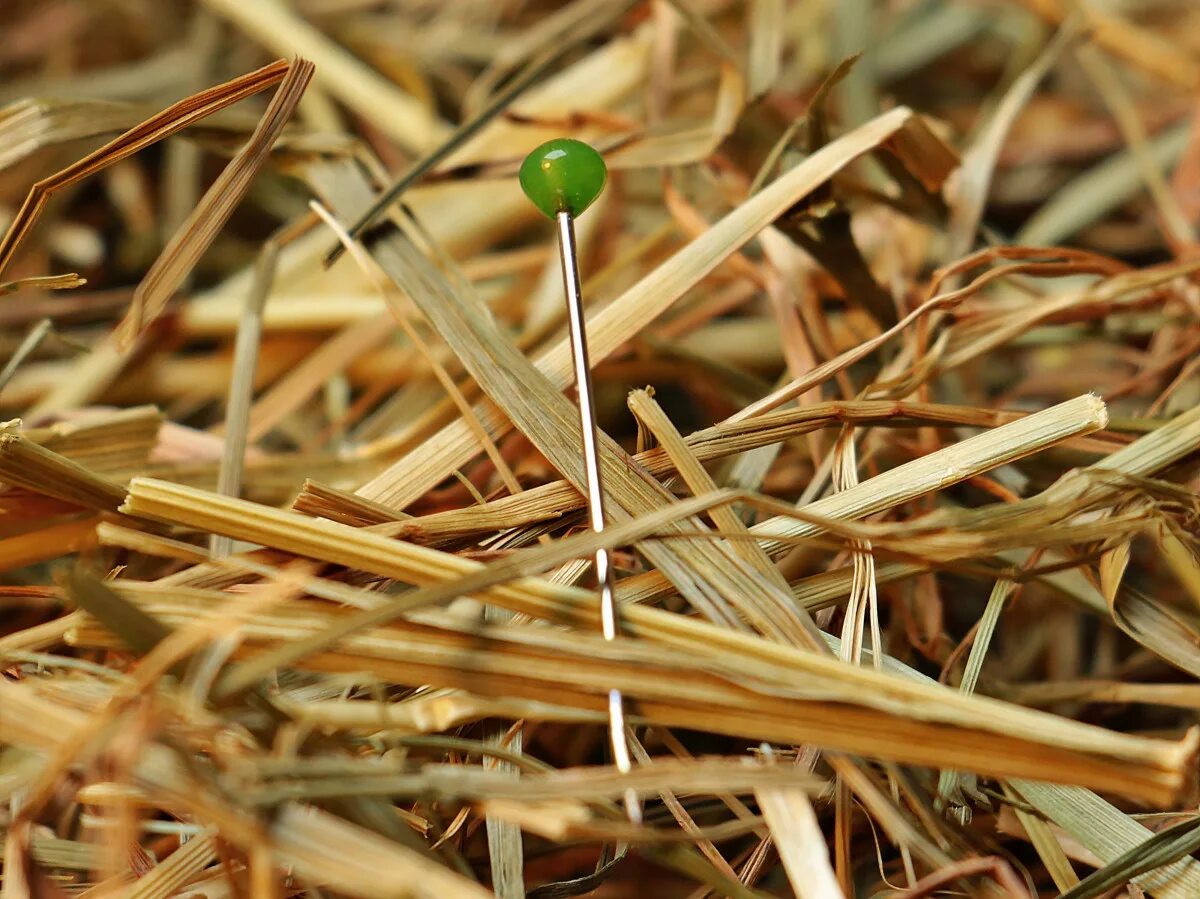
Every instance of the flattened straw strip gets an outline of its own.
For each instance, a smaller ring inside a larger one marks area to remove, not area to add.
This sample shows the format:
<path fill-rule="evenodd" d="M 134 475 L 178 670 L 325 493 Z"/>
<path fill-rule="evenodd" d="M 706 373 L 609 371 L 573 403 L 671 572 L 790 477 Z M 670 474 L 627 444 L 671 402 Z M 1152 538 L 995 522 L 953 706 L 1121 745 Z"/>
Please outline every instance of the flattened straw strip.
<path fill-rule="evenodd" d="M 1124 735 L 980 697 L 962 697 L 947 688 L 845 665 L 832 658 L 781 647 L 796 663 L 787 669 L 768 663 L 752 649 L 743 657 L 715 656 L 711 645 L 684 651 L 630 641 L 613 645 L 591 636 L 554 631 L 531 634 L 528 628 L 468 626 L 448 615 L 430 616 L 415 624 L 401 624 L 348 638 L 335 649 L 304 657 L 300 668 L 342 673 L 367 671 L 395 683 L 426 684 L 597 710 L 605 707 L 607 690 L 615 686 L 637 702 L 638 714 L 648 722 L 766 740 L 810 742 L 827 748 L 932 767 L 947 765 L 1002 776 L 1028 777 L 1080 784 L 1166 802 L 1187 786 L 1198 740 L 1195 732 L 1179 743 Z M 353 615 L 317 614 L 292 608 L 242 614 L 243 655 L 255 644 L 304 642 L 339 626 L 338 620 Z M 142 603 L 146 610 L 168 624 L 182 625 L 201 607 L 221 608 L 228 595 L 192 591 Z M 112 636 L 86 624 L 71 637 L 77 645 L 111 646 Z M 750 637 L 760 653 L 775 644 Z M 137 602 L 139 591 L 125 589 L 125 595 Z M 241 664 L 253 666 L 262 653 Z"/>
<path fill-rule="evenodd" d="M 271 821 L 269 838 L 275 862 L 292 867 L 300 877 L 313 883 L 336 883 L 340 892 L 375 899 L 494 899 L 492 892 L 421 853 L 320 809 L 292 802 L 283 806 Z"/>
<path fill-rule="evenodd" d="M 801 511 L 833 519 L 858 519 L 942 489 L 997 467 L 1036 453 L 1070 438 L 1102 429 L 1107 423 L 1107 408 L 1098 397 L 1086 394 L 989 431 L 973 436 L 928 455 L 911 461 L 860 483 L 856 486 L 804 506 Z M 772 541 L 771 537 L 791 538 L 813 536 L 823 531 L 819 525 L 780 516 L 762 522 L 750 529 L 756 537 L 764 538 L 764 549 L 774 556 L 786 551 L 789 543 Z M 643 601 L 669 591 L 669 584 L 659 572 L 650 572 L 624 581 L 625 596 Z"/>
<path fill-rule="evenodd" d="M 430 110 L 351 54 L 278 0 L 259 0 L 255 2 L 240 0 L 204 0 L 204 4 L 215 13 L 228 20 L 254 40 L 279 53 L 297 53 L 314 61 L 319 68 L 318 84 L 408 150 L 421 150 L 431 145 L 443 135 L 445 127 Z"/>
<path fill-rule="evenodd" d="M 475 593 L 511 610 L 594 630 L 596 607 L 593 593 L 529 577 L 512 580 L 515 562 L 505 559 L 486 567 L 468 559 L 370 536 L 358 530 L 160 482 L 138 480 L 132 485 L 129 512 L 149 512 L 165 520 L 222 530 L 245 539 L 286 546 L 307 555 L 424 583 L 445 580 L 445 592 L 415 591 L 400 600 L 389 600 L 368 614 L 355 613 L 343 623 L 320 625 L 311 640 L 293 641 L 243 664 L 243 676 L 225 683 L 224 691 L 254 680 L 277 663 L 286 665 L 312 648 L 328 646 L 363 628 L 390 621 L 417 604 L 416 600 Z M 625 611 L 630 632 L 710 658 L 727 658 L 732 665 L 777 667 L 784 683 L 821 681 L 837 688 L 844 701 L 892 708 L 891 701 L 898 698 L 907 709 L 919 692 L 926 714 L 965 726 L 1008 731 L 1013 721 L 1001 722 L 997 715 L 1022 717 L 1033 713 L 993 700 L 962 696 L 943 687 L 912 682 L 891 674 L 846 665 L 831 657 L 795 649 L 650 608 L 628 607 Z M 1153 757 L 1172 771 L 1176 788 L 1182 781 L 1181 767 L 1195 754 L 1194 737 L 1176 745 L 1111 734 L 1105 740 L 1115 752 L 1129 751 L 1145 762 Z M 1071 745 L 1082 738 L 1095 751 L 1100 730 L 1045 714 L 1026 729 L 1048 744 Z M 624 541 L 644 521 L 617 524 L 604 535 L 586 533 L 567 539 L 567 552 L 585 556 L 598 538 Z M 601 654 L 642 652 L 634 640 L 618 651 L 595 639 L 586 651 Z M 551 564 L 563 548 L 555 544 L 530 551 L 539 566 Z M 704 497 L 682 502 L 651 517 L 695 513 Z M 510 636 L 530 637 L 526 628 L 504 630 Z M 501 574 L 511 578 L 501 585 L 487 587 Z M 644 692 L 645 684 L 631 683 L 634 693 Z M 379 540 L 383 544 L 364 552 L 365 546 Z M 728 502 L 741 498 L 736 494 L 722 495 Z M 477 627 L 470 627 L 470 639 L 478 638 Z M 574 642 L 589 638 L 571 635 Z M 459 668 L 465 659 L 456 655 Z"/>
<path fill-rule="evenodd" d="M 625 789 L 634 789 L 639 796 L 652 796 L 662 789 L 675 790 L 686 796 L 699 796 L 722 790 L 741 795 L 763 788 L 788 788 L 818 794 L 826 785 L 824 780 L 793 766 L 754 766 L 737 758 L 679 760 L 660 759 L 623 773 L 610 766 L 582 766 L 563 771 L 529 772 L 519 780 L 508 776 L 506 772 L 455 765 L 428 764 L 413 772 L 388 771 L 388 765 L 368 766 L 362 774 L 335 777 L 273 778 L 247 790 L 244 799 L 252 805 L 273 805 L 287 800 L 336 797 L 339 784 L 350 795 L 425 795 L 451 801 L 499 799 L 533 802 L 567 799 L 598 801 L 620 797 Z"/>
<path fill-rule="evenodd" d="M 216 840 L 212 834 L 203 834 L 189 840 L 129 886 L 128 899 L 165 899 L 181 890 L 216 859 Z"/>
<path fill-rule="evenodd" d="M 350 496 L 310 480 L 292 505 L 295 510 L 352 524 L 383 525 L 376 530 L 395 536 L 431 541 L 446 537 L 506 529 L 561 515 L 583 506 L 583 496 L 564 480 L 531 487 L 519 495 L 500 497 L 485 504 L 412 518 L 385 505 Z M 705 462 L 765 446 L 848 421 L 903 427 L 925 424 L 955 424 L 976 427 L 992 427 L 1022 418 L 1029 413 L 995 411 L 945 405 L 870 400 L 826 403 L 768 413 L 744 422 L 722 423 L 686 436 L 685 443 L 699 461 Z M 661 447 L 634 454 L 631 458 L 651 474 L 660 478 L 674 472 L 674 463 Z M 398 521 L 410 522 L 404 527 L 386 525 Z"/>
<path fill-rule="evenodd" d="M 648 323 L 672 305 L 675 300 L 792 205 L 860 155 L 869 152 L 915 120 L 912 112 L 903 106 L 885 114 L 827 145 L 731 212 L 590 319 L 587 325 L 592 363 L 597 364 L 630 338 L 630 322 Z M 402 509 L 441 480 L 449 471 L 466 463 L 476 451 L 473 436 L 463 422 L 451 422 L 418 451 L 400 460 L 357 491 L 367 497 Z M 537 366 L 558 389 L 564 389 L 572 378 L 569 348 L 565 339 L 538 357 Z M 494 435 L 508 426 L 503 416 L 491 405 L 480 408 L 480 418 Z"/>

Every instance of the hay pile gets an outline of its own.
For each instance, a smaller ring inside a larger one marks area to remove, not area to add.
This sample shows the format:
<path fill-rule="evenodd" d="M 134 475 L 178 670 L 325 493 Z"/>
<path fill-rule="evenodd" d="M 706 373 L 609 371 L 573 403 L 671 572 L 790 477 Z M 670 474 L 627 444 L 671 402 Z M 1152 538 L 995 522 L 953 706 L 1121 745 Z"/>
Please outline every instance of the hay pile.
<path fill-rule="evenodd" d="M 1200 9 L 1187 2 L 760 0 L 454 0 L 209 0 L 156 3 L 15 0 L 0 45 L 0 266 L 3 424 L 0 435 L 0 784 L 4 897 L 732 897 L 1200 895 L 1196 712 L 1200 707 L 1200 262 L 1195 234 L 1200 213 Z M 520 193 L 514 173 L 528 149 L 561 134 L 591 141 L 612 170 L 606 194 L 578 223 L 612 526 L 590 533 L 554 233 Z M 590 559 L 599 545 L 616 552 L 623 635 L 602 640 Z M 615 687 L 628 699 L 635 770 L 621 775 L 606 757 L 605 696 Z M 646 803 L 646 823 L 630 824 L 619 799 L 632 788 Z"/>

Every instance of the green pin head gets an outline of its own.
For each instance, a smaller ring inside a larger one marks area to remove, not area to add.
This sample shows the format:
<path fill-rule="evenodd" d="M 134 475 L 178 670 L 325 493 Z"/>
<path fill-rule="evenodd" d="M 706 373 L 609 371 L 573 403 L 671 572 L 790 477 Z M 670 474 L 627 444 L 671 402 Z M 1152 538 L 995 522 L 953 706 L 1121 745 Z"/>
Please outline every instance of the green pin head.
<path fill-rule="evenodd" d="M 606 182 L 607 170 L 601 155 L 590 146 L 578 140 L 562 138 L 546 142 L 530 153 L 522 163 L 519 173 L 520 185 L 527 196 L 548 218 L 553 218 L 562 210 L 576 217 L 589 207 L 600 194 Z"/>

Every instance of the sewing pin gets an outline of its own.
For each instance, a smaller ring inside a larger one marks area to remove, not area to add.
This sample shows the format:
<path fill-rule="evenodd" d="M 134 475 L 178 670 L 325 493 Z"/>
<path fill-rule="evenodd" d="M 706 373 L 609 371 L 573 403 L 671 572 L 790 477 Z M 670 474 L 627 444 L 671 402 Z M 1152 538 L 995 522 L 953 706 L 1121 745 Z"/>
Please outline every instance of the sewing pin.
<path fill-rule="evenodd" d="M 568 317 L 570 342 L 578 397 L 590 527 L 597 533 L 605 530 L 604 502 L 597 424 L 586 337 L 585 320 L 578 268 L 574 221 L 599 195 L 606 184 L 607 170 L 600 153 L 585 143 L 571 139 L 554 139 L 538 147 L 526 157 L 519 171 L 521 188 L 538 209 L 556 222 Z M 619 632 L 611 554 L 606 547 L 595 552 L 594 564 L 600 597 L 602 632 L 605 639 L 614 642 Z M 620 689 L 610 689 L 607 698 L 611 747 L 616 768 L 624 774 L 632 768 L 625 730 L 625 703 Z M 632 788 L 625 793 L 625 809 L 631 823 L 641 822 L 641 803 Z"/>

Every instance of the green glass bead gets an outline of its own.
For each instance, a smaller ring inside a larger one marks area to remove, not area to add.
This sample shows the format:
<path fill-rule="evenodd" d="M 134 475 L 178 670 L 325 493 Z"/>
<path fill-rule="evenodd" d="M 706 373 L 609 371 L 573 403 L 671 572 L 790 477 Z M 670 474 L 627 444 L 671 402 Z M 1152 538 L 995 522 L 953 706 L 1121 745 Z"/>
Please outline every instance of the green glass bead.
<path fill-rule="evenodd" d="M 546 142 L 530 153 L 522 163 L 519 173 L 520 185 L 527 196 L 548 218 L 553 218 L 561 211 L 566 211 L 576 218 L 593 203 L 606 185 L 607 170 L 601 155 L 589 145 L 578 140 L 562 138 Z"/>

